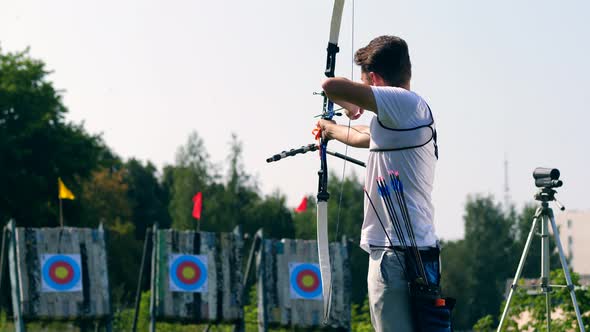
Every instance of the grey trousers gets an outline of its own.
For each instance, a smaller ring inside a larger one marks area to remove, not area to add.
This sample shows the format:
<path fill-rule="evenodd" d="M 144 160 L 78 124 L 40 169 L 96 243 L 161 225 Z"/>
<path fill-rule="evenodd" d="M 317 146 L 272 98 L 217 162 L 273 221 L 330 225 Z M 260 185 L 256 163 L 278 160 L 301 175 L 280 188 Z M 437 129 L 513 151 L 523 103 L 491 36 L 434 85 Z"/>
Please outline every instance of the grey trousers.
<path fill-rule="evenodd" d="M 371 249 L 367 279 L 369 303 L 372 325 L 377 332 L 387 332 L 391 331 L 402 332 L 412 332 L 413 328 L 408 287 L 408 283 L 404 274 L 402 264 L 404 264 L 404 253 L 400 252 L 394 252 L 390 250 L 375 249 Z"/>

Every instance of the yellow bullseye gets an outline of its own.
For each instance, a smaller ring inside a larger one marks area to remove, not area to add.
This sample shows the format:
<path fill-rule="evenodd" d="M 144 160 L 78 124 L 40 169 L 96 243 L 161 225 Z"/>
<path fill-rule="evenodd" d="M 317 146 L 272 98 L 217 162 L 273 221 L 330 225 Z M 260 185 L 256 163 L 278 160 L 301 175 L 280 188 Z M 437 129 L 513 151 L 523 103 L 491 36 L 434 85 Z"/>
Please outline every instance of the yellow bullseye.
<path fill-rule="evenodd" d="M 314 284 L 314 279 L 313 277 L 309 275 L 305 275 L 301 280 L 303 286 L 307 288 L 313 286 Z"/>
<path fill-rule="evenodd" d="M 194 269 L 190 267 L 186 267 L 182 269 L 182 274 L 185 279 L 190 279 L 194 278 L 196 274 Z"/>
<path fill-rule="evenodd" d="M 60 267 L 62 266 L 55 268 L 55 276 L 60 279 L 65 279 L 67 278 L 69 274 L 68 270 L 64 267 Z"/>

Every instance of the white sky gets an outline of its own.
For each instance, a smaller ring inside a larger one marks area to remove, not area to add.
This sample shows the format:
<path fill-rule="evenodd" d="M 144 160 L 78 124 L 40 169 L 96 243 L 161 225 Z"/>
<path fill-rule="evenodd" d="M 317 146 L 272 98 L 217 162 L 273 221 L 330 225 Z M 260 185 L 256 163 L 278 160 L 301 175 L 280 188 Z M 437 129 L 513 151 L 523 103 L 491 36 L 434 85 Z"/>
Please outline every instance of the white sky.
<path fill-rule="evenodd" d="M 31 47 L 31 56 L 43 60 L 54 73 L 50 77 L 57 88 L 64 90 L 64 102 L 69 109 L 68 120 L 84 123 L 90 133 L 102 133 L 106 142 L 119 156 L 150 160 L 159 167 L 173 163 L 176 150 L 194 129 L 203 138 L 213 161 L 225 161 L 232 131 L 243 141 L 246 170 L 257 175 L 264 194 L 279 189 L 288 195 L 290 206 L 295 206 L 305 194 L 316 194 L 318 161 L 316 154 L 303 155 L 269 165 L 264 160 L 273 154 L 314 142 L 310 133 L 321 110 L 322 98 L 314 95 L 323 79 L 332 0 L 268 1 L 163 1 L 159 0 L 123 1 L 59 1 L 0 0 L 0 45 L 5 53 Z M 503 198 L 505 155 L 509 162 L 510 196 L 518 207 L 531 200 L 535 190 L 531 173 L 536 166 L 559 167 L 565 184 L 558 196 L 569 209 L 589 209 L 590 174 L 588 140 L 585 134 L 589 122 L 590 86 L 590 1 L 458 1 L 355 1 L 353 26 L 351 1 L 347 0 L 341 35 L 341 51 L 337 59 L 337 75 L 359 79 L 358 68 L 352 69 L 352 52 L 380 34 L 400 35 L 410 46 L 413 65 L 412 89 L 426 98 L 433 110 L 439 133 L 440 156 L 434 194 L 438 234 L 446 240 L 463 236 L 463 208 L 468 194 L 492 193 L 500 202 Z M 341 176 L 342 163 L 332 157 L 328 165 Z M 367 152 L 351 149 L 348 155 L 365 160 Z M 362 170 L 348 163 L 345 170 L 362 175 Z M 344 153 L 344 146 L 331 142 L 331 150 Z"/>

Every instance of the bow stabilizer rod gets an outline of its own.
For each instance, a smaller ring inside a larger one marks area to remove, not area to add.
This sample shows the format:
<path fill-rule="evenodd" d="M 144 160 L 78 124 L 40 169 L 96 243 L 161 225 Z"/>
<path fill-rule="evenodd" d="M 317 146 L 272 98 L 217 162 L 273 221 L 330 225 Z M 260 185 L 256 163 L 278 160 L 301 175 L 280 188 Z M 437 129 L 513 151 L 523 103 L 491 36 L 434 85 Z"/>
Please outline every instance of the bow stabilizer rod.
<path fill-rule="evenodd" d="M 317 151 L 320 147 L 316 144 L 309 144 L 296 149 L 291 149 L 287 151 L 283 151 L 268 158 L 266 160 L 267 163 L 275 162 L 281 160 L 285 158 L 294 156 L 299 154 L 303 154 L 312 151 Z M 331 150 L 326 150 L 326 154 L 334 156 L 352 163 L 362 167 L 366 167 L 365 163 L 359 160 L 337 152 L 329 151 Z"/>

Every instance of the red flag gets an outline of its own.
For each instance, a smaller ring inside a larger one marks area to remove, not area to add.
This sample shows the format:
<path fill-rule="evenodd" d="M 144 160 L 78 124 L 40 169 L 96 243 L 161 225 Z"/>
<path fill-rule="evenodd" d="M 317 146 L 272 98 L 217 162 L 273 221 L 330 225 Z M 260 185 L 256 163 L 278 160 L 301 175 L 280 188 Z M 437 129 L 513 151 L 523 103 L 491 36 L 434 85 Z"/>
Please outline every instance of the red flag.
<path fill-rule="evenodd" d="M 300 213 L 306 211 L 307 207 L 308 198 L 306 197 L 304 197 L 301 202 L 299 206 L 295 209 L 295 212 Z"/>
<path fill-rule="evenodd" d="M 192 200 L 194 204 L 192 214 L 192 216 L 196 219 L 200 220 L 201 216 L 202 204 L 202 194 L 203 193 L 199 192 L 192 198 Z"/>

